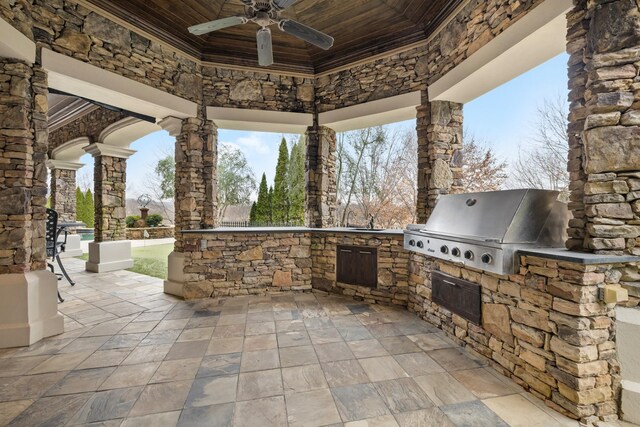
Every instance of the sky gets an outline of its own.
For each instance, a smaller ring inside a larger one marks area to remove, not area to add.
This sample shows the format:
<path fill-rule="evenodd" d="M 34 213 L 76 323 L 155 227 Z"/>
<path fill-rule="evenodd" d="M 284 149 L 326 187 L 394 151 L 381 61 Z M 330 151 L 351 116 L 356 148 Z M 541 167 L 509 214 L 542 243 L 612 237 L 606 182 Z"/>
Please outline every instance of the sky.
<path fill-rule="evenodd" d="M 548 99 L 567 98 L 567 54 L 562 54 L 484 95 L 464 105 L 464 131 L 472 134 L 487 147 L 491 147 L 499 158 L 508 162 L 517 160 L 519 147 L 526 147 L 535 135 L 534 123 L 537 109 Z M 219 143 L 232 145 L 240 149 L 245 155 L 258 181 L 264 171 L 269 183 L 273 182 L 278 154 L 278 148 L 283 135 L 290 144 L 296 136 L 273 133 L 234 131 L 219 129 Z M 130 147 L 138 152 L 127 160 L 127 197 L 135 197 L 149 191 L 146 187 L 157 161 L 174 152 L 174 140 L 166 131 L 158 131 L 134 142 Z M 80 159 L 85 165 L 78 173 L 78 184 L 93 182 L 93 159 L 87 154 Z M 415 119 L 390 125 L 393 128 L 415 128 Z"/>

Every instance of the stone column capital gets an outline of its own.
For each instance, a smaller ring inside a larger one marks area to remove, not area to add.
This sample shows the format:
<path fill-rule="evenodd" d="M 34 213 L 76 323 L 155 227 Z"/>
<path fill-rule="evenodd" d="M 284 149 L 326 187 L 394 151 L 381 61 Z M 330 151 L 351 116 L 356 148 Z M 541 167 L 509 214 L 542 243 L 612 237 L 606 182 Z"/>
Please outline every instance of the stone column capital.
<path fill-rule="evenodd" d="M 176 137 L 181 133 L 183 120 L 179 118 L 171 116 L 168 116 L 158 122 L 158 125 L 164 130 L 168 132 L 171 136 Z"/>
<path fill-rule="evenodd" d="M 79 162 L 74 162 L 62 160 L 52 159 L 48 159 L 46 162 L 46 166 L 51 170 L 70 170 L 77 171 L 85 165 Z"/>
<path fill-rule="evenodd" d="M 118 158 L 127 159 L 137 151 L 129 149 L 100 143 L 94 143 L 83 148 L 85 152 L 91 154 L 94 158 L 100 156 L 105 156 Z"/>

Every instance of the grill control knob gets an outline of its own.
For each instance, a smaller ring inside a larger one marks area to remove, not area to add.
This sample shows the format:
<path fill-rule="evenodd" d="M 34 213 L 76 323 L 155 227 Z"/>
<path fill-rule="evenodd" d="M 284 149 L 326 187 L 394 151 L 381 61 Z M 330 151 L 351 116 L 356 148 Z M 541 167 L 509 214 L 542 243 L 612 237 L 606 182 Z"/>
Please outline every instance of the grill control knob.
<path fill-rule="evenodd" d="M 493 262 L 493 258 L 490 254 L 486 253 L 481 256 L 481 261 L 486 264 L 490 264 Z"/>
<path fill-rule="evenodd" d="M 417 243 L 417 247 L 419 248 L 423 248 L 424 247 L 424 243 L 422 241 L 418 241 Z"/>
<path fill-rule="evenodd" d="M 448 253 L 448 247 L 446 245 L 442 245 L 440 249 L 441 253 L 446 254 Z"/>
<path fill-rule="evenodd" d="M 460 249 L 458 248 L 454 248 L 451 250 L 451 254 L 456 257 L 459 257 L 460 255 Z"/>
<path fill-rule="evenodd" d="M 414 241 L 413 239 L 409 241 L 409 245 L 411 246 L 415 246 L 416 243 L 415 240 Z"/>
<path fill-rule="evenodd" d="M 464 253 L 464 258 L 468 260 L 472 260 L 474 257 L 474 255 L 472 251 L 470 250 L 466 250 Z"/>

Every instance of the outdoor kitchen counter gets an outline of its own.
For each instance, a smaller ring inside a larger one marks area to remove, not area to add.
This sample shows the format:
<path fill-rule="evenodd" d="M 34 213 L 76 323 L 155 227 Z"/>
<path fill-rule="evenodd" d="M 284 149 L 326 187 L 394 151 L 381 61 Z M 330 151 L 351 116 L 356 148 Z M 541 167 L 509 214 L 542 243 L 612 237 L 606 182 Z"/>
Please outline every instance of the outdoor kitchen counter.
<path fill-rule="evenodd" d="M 599 254 L 579 252 L 560 248 L 533 248 L 529 249 L 523 249 L 518 251 L 519 255 L 532 256 L 559 261 L 569 262 L 577 264 L 589 265 L 610 264 L 616 264 L 636 262 L 640 262 L 640 257 L 628 255 L 617 255 Z"/>
<path fill-rule="evenodd" d="M 181 233 L 188 234 L 235 234 L 239 233 L 268 234 L 295 233 L 333 233 L 356 234 L 391 235 L 403 235 L 403 230 L 399 229 L 367 230 L 342 227 L 326 228 L 290 227 L 220 227 L 222 228 L 194 230 L 186 230 Z"/>

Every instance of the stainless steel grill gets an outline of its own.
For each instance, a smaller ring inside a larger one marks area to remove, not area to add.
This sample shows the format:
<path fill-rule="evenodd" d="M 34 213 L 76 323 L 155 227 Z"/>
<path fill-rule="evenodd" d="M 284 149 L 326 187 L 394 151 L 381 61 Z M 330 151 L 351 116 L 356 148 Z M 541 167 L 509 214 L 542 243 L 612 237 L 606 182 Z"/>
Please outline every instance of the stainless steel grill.
<path fill-rule="evenodd" d="M 570 214 L 566 204 L 557 200 L 558 191 L 528 189 L 488 192 L 450 195 L 440 197 L 426 224 L 408 226 L 404 233 L 404 247 L 409 250 L 483 270 L 503 275 L 514 273 L 518 267 L 518 258 L 515 254 L 519 249 L 537 247 L 563 247 L 567 237 L 566 231 Z"/>

